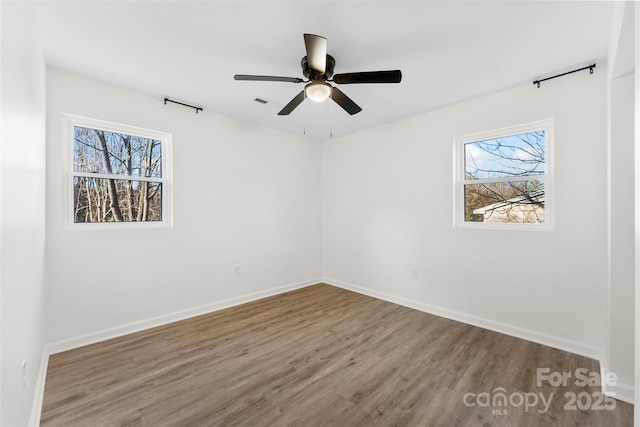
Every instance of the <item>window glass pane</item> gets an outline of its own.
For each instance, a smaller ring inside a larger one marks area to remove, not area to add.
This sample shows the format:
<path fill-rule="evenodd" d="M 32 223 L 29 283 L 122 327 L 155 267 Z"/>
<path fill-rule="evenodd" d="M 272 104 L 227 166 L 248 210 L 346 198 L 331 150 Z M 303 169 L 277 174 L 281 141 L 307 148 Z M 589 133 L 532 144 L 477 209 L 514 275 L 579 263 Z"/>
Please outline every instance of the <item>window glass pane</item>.
<path fill-rule="evenodd" d="M 137 181 L 120 179 L 106 179 L 77 176 L 73 178 L 74 202 L 74 223 L 130 222 L 145 222 L 162 221 L 162 184 L 158 182 Z"/>
<path fill-rule="evenodd" d="M 545 193 L 544 180 L 526 180 L 479 184 L 464 184 L 465 222 L 515 223 L 545 223 Z"/>
<path fill-rule="evenodd" d="M 465 166 L 465 180 L 470 180 L 541 175 L 545 173 L 545 130 L 526 133 L 464 144 Z"/>
<path fill-rule="evenodd" d="M 162 174 L 161 167 L 161 141 L 137 136 L 82 127 L 74 126 L 73 167 L 74 172 L 79 172 L 160 178 Z"/>

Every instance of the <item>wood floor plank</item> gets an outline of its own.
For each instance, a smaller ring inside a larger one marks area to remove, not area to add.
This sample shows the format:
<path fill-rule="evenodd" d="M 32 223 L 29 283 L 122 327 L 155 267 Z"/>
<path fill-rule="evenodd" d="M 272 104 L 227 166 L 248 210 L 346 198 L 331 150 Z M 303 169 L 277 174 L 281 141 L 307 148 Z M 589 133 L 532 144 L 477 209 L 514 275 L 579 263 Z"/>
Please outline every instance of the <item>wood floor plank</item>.
<path fill-rule="evenodd" d="M 601 391 L 597 386 L 580 387 L 571 382 L 565 386 L 537 385 L 537 368 L 549 368 L 551 372 L 574 372 L 578 368 L 600 373 L 597 361 L 322 284 L 309 287 L 51 356 L 49 361 L 41 420 L 41 426 L 130 426 L 134 427 L 181 426 L 536 426 L 632 426 L 633 406 L 617 401 L 614 410 L 567 409 L 565 393 L 584 393 L 594 397 Z M 483 405 L 480 396 L 493 396 L 503 390 L 506 397 L 542 396 L 550 401 L 548 411 L 540 404 L 530 407 L 512 402 Z"/>

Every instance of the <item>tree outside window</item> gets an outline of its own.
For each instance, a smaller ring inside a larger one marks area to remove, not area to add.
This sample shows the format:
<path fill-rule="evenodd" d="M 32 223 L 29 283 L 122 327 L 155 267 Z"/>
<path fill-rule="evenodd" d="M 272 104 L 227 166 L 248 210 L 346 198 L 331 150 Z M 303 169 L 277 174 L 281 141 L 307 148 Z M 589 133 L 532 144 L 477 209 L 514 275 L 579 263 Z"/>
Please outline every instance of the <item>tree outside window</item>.
<path fill-rule="evenodd" d="M 166 193 L 167 175 L 163 165 L 166 161 L 166 138 L 128 132 L 123 132 L 119 129 L 106 129 L 102 127 L 73 124 L 72 129 L 72 177 L 71 181 L 73 205 L 72 211 L 73 223 L 138 223 L 161 222 L 165 220 Z"/>
<path fill-rule="evenodd" d="M 461 164 L 458 178 L 461 201 L 458 205 L 463 216 L 463 223 L 492 223 L 543 224 L 548 222 L 548 183 L 549 179 L 548 156 L 551 126 L 549 122 L 494 132 L 484 139 L 483 135 L 460 138 L 457 142 Z"/>

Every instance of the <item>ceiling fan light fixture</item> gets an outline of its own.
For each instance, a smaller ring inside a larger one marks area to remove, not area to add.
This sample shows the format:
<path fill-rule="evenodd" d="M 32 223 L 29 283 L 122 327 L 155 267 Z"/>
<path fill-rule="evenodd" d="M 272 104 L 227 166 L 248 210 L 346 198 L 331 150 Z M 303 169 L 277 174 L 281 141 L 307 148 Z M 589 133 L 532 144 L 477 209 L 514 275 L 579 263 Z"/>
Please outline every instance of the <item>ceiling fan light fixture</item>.
<path fill-rule="evenodd" d="M 324 101 L 330 97 L 331 93 L 332 86 L 326 82 L 318 81 L 317 82 L 313 82 L 306 85 L 305 90 L 306 97 L 310 99 L 315 102 L 320 102 Z"/>

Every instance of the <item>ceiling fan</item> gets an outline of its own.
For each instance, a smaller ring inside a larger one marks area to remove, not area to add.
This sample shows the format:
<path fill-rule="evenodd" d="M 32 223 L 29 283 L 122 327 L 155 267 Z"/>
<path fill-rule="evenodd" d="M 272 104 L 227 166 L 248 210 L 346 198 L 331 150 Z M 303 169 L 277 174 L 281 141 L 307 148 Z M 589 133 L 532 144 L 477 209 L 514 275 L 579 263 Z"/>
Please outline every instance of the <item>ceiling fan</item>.
<path fill-rule="evenodd" d="M 403 77 L 400 70 L 346 73 L 334 75 L 335 60 L 332 56 L 327 54 L 326 46 L 327 42 L 325 37 L 311 34 L 304 34 L 304 38 L 307 55 L 302 58 L 301 63 L 303 74 L 308 80 L 300 78 L 290 77 L 236 74 L 233 79 L 247 81 L 266 81 L 300 83 L 306 83 L 304 90 L 297 94 L 277 115 L 288 115 L 307 98 L 320 103 L 330 97 L 351 116 L 363 110 L 359 106 L 339 89 L 327 82 L 342 84 L 371 83 L 399 83 Z"/>

